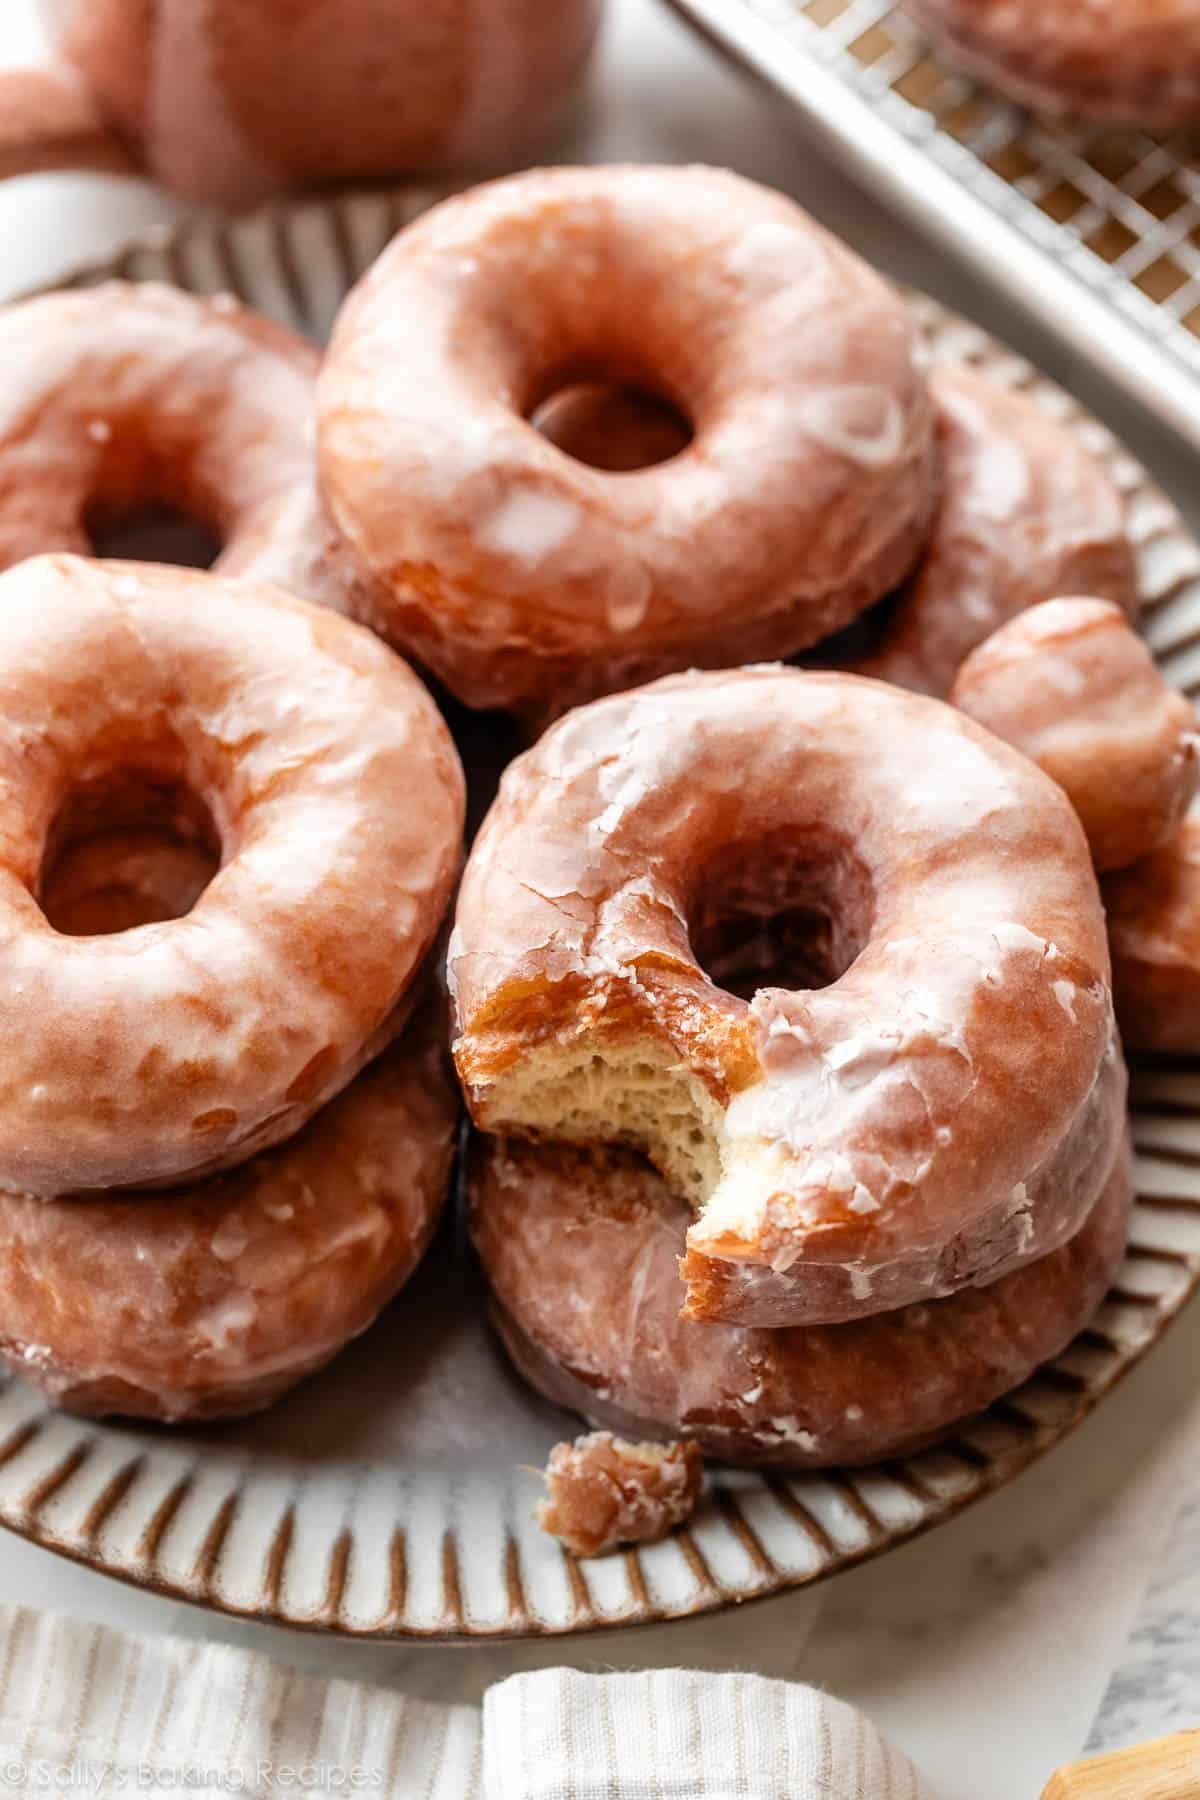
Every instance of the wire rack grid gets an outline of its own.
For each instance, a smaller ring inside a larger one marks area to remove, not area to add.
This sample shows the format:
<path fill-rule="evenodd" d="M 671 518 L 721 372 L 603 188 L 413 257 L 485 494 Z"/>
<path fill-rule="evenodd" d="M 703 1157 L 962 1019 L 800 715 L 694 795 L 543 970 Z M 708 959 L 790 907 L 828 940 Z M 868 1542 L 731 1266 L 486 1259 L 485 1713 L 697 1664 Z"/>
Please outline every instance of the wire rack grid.
<path fill-rule="evenodd" d="M 1084 357 L 1200 447 L 1200 138 L 1184 132 L 1162 140 L 1137 132 L 1033 116 L 958 72 L 941 58 L 893 0 L 670 0 L 675 8 L 789 99 L 842 163 L 967 258 Z"/>

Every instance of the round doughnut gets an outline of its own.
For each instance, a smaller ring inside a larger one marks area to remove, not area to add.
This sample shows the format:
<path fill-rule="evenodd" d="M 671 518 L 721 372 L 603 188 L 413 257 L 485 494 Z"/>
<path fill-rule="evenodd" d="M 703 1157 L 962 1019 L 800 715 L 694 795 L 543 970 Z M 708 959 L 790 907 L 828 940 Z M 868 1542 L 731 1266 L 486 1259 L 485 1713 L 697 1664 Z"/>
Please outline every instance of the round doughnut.
<path fill-rule="evenodd" d="M 458 866 L 464 801 L 461 767 L 437 708 L 411 671 L 366 631 L 331 613 L 275 592 L 188 571 L 40 556 L 0 576 L 0 937 L 6 977 L 0 996 L 0 1188 L 45 1196 L 98 1188 L 167 1184 L 227 1167 L 292 1134 L 392 1036 L 451 893 Z M 107 937 L 70 937 L 54 931 L 37 901 L 40 880 L 63 838 L 80 837 L 124 782 L 187 796 L 220 843 L 221 868 L 186 917 Z"/>
<path fill-rule="evenodd" d="M 859 1464 L 915 1451 L 1015 1387 L 1069 1343 L 1098 1307 L 1122 1259 L 1132 1190 L 1128 1152 L 1121 1144 L 1089 1215 L 1066 1245 L 984 1288 L 839 1325 L 770 1330 L 691 1321 L 679 1314 L 676 1263 L 687 1233 L 688 1208 L 638 1156 L 629 1151 L 493 1140 L 474 1146 L 470 1181 L 473 1233 L 491 1288 L 493 1320 L 518 1371 L 541 1393 L 596 1423 L 650 1437 L 687 1436 L 711 1456 L 735 1462 L 793 1467 Z"/>
<path fill-rule="evenodd" d="M 725 172 L 701 168 L 573 168 L 524 173 L 445 202 L 404 231 L 355 290 L 341 313 L 319 383 L 319 476 L 354 575 L 350 607 L 389 641 L 412 652 L 467 704 L 539 715 L 665 670 L 795 652 L 844 625 L 907 574 L 925 537 L 935 494 L 931 406 L 907 307 L 879 276 L 783 197 Z M 695 433 L 687 449 L 656 467 L 614 474 L 566 455 L 529 422 L 550 394 L 589 381 L 634 387 L 670 403 Z"/>
<path fill-rule="evenodd" d="M 990 1280 L 1063 1244 L 1091 1210 L 1123 1127 L 1124 1069 L 1115 1045 L 1104 917 L 1083 831 L 1064 793 L 1026 759 L 945 705 L 855 677 L 765 668 L 675 678 L 574 711 L 510 766 L 466 867 L 448 959 L 457 1023 L 456 1060 L 475 1121 L 485 1130 L 639 1146 L 699 1214 L 688 1232 L 688 1302 L 693 1315 L 775 1325 L 834 1322 Z M 777 981 L 746 998 L 715 985 L 701 966 L 710 946 L 764 925 L 780 930 L 790 953 Z"/>
<path fill-rule="evenodd" d="M 341 592 L 330 553 L 332 534 L 316 493 L 312 434 L 317 352 L 300 337 L 224 297 L 203 300 L 162 284 L 111 282 L 94 289 L 50 294 L 0 309 L 0 356 L 5 398 L 0 410 L 0 568 L 41 552 L 91 553 L 107 528 L 161 506 L 177 509 L 202 527 L 220 547 L 214 567 L 220 574 L 279 585 L 302 598 L 337 606 Z"/>
<path fill-rule="evenodd" d="M 1192 705 L 1164 681 L 1147 649 L 1116 605 L 1088 599 L 1059 599 L 1024 612 L 986 640 L 961 666 L 950 702 L 1032 759 L 1065 790 L 1082 822 L 1098 871 L 1123 868 L 1166 842 L 1180 826 L 1200 782 L 1200 738 Z"/>
<path fill-rule="evenodd" d="M 898 593 L 862 625 L 878 639 L 866 653 L 838 656 L 837 665 L 944 699 L 965 657 L 996 629 L 1026 608 L 1065 593 L 1111 600 L 1135 617 L 1140 599 L 1136 563 L 1127 534 L 1124 501 L 1104 468 L 1071 431 L 1020 393 L 995 386 L 966 368 L 938 364 L 931 372 L 943 477 L 942 501 L 918 567 Z"/>
<path fill-rule="evenodd" d="M 476 168 L 522 160 L 553 123 L 583 67 L 600 19 L 601 0 L 453 0 L 277 0 L 65 0 L 57 0 L 62 51 L 93 86 L 119 135 L 157 177 L 188 197 L 226 207 L 247 206 L 280 189 L 393 178 L 400 172 Z"/>
<path fill-rule="evenodd" d="M 1200 0 L 1038 0 L 904 0 L 909 11 L 947 51 L 973 73 L 1027 105 L 1053 113 L 1070 112 L 1163 133 L 1200 119 Z"/>
<path fill-rule="evenodd" d="M 458 1109 L 447 1067 L 442 1009 L 426 1004 L 393 1045 L 292 1139 L 215 1180 L 153 1193 L 59 1201 L 0 1194 L 0 1353 L 65 1410 L 96 1415 L 117 1414 L 171 1421 L 233 1417 L 262 1409 L 324 1364 L 371 1322 L 411 1275 L 429 1242 L 447 1194 Z"/>
<path fill-rule="evenodd" d="M 1102 892 L 1108 914 L 1115 1000 L 1122 1035 L 1128 1048 L 1138 1051 L 1200 1055 L 1200 814 L 1192 814 L 1168 843 L 1130 867 L 1105 878 Z"/>

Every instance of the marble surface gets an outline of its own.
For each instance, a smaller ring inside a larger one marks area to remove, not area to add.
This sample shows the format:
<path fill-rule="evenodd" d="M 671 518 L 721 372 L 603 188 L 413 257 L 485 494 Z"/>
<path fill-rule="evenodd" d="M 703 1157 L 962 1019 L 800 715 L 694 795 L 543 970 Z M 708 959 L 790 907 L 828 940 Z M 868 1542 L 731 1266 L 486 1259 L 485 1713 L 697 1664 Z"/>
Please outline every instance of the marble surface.
<path fill-rule="evenodd" d="M 1076 1437 L 1006 1491 L 926 1539 L 812 1593 L 772 1601 L 722 1618 L 569 1645 L 443 1651 L 357 1646 L 238 1625 L 121 1588 L 0 1533 L 0 1600 L 71 1612 L 142 1631 L 222 1637 L 307 1667 L 385 1682 L 428 1697 L 474 1699 L 498 1675 L 569 1659 L 584 1668 L 683 1664 L 805 1677 L 859 1704 L 914 1757 L 946 1800 L 1004 1800 L 1036 1795 L 1053 1766 L 1080 1753 L 1200 1446 L 1200 1412 L 1192 1373 L 1200 1359 L 1200 1310 L 1195 1309 Z M 1200 526 L 1194 458 L 1017 322 L 970 277 L 893 222 L 820 158 L 755 89 L 723 67 L 653 0 L 614 0 L 592 89 L 559 154 L 576 159 L 704 160 L 722 163 L 785 188 L 884 267 L 983 322 L 1046 367 L 1108 418 Z M 138 228 L 173 216 L 170 202 L 143 183 L 57 176 L 25 180 L 0 191 L 0 291 L 13 294 L 107 251 Z M 36 56 L 39 43 L 33 0 L 6 0 L 0 25 L 0 54 L 12 61 Z M 1190 1576 L 1196 1548 L 1194 1521 L 1174 1552 Z"/>
<path fill-rule="evenodd" d="M 1107 1688 L 1086 1748 L 1092 1755 L 1197 1727 L 1197 1695 L 1200 1691 L 1200 1493 L 1192 1492 L 1184 1499 L 1155 1562 L 1156 1571 L 1117 1668 Z"/>

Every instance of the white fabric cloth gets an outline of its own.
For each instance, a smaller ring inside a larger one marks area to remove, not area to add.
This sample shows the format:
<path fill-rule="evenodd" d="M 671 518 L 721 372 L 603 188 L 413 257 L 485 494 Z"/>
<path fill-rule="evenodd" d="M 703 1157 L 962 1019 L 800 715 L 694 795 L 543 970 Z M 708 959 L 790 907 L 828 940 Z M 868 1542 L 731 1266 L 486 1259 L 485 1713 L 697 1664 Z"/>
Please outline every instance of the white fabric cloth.
<path fill-rule="evenodd" d="M 376 1795 L 393 1800 L 810 1800 L 931 1800 L 909 1761 L 888 1746 L 861 1713 L 817 1690 L 748 1674 L 718 1675 L 680 1670 L 592 1676 L 561 1668 L 513 1676 L 487 1691 L 482 1709 L 406 1698 L 385 1689 L 298 1673 L 227 1645 L 138 1638 L 93 1625 L 12 1608 L 0 1610 L 0 1796 L 166 1794 L 221 1800 L 228 1794 Z"/>

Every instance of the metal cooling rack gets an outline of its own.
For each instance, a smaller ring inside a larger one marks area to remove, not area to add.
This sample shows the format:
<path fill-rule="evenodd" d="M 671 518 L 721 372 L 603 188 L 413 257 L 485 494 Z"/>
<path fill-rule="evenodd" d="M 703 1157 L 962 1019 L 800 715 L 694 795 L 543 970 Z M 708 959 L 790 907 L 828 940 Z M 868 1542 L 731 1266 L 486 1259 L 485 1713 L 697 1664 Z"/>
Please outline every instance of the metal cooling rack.
<path fill-rule="evenodd" d="M 1140 133 L 1035 118 L 960 74 L 932 52 L 926 39 L 890 0 L 669 0 L 679 12 L 788 99 L 835 159 L 894 208 L 960 255 L 1063 342 L 1200 448 L 1200 169 L 1195 135 L 1159 140 Z"/>

